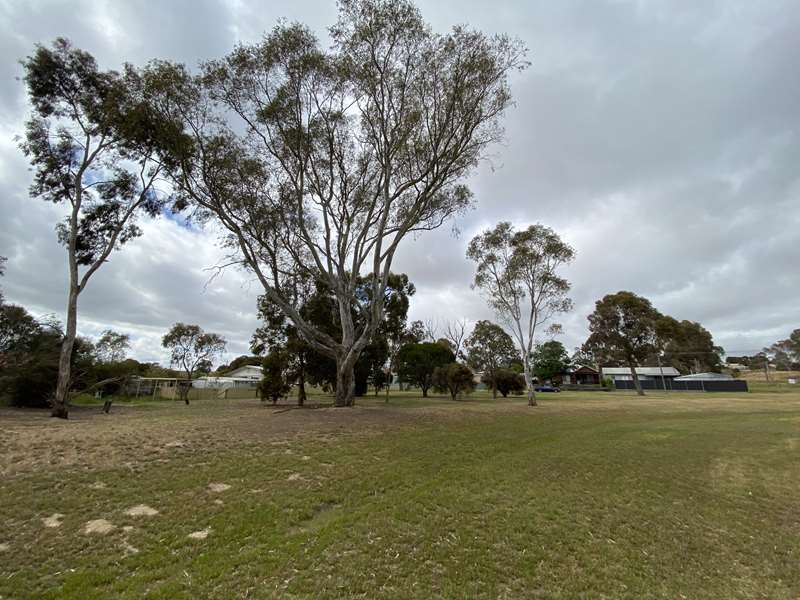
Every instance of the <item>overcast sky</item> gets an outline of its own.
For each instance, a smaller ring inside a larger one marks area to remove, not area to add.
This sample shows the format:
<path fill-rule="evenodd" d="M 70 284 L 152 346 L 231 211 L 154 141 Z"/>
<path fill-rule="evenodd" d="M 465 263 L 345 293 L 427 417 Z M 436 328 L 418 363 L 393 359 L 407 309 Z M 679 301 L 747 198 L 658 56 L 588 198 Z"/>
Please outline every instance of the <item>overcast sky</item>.
<path fill-rule="evenodd" d="M 677 318 L 700 321 L 731 354 L 752 353 L 800 326 L 800 272 L 797 267 L 800 217 L 800 34 L 800 3 L 793 1 L 552 2 L 544 1 L 429 0 L 418 2 L 424 16 L 439 32 L 461 22 L 488 32 L 506 32 L 522 38 L 530 49 L 531 68 L 512 80 L 516 106 L 506 117 L 507 140 L 470 180 L 478 207 L 454 223 L 462 233 L 455 239 L 449 226 L 406 242 L 393 270 L 407 273 L 418 289 L 410 310 L 410 319 L 492 318 L 484 300 L 469 286 L 474 267 L 464 257 L 469 238 L 500 220 L 512 220 L 519 228 L 538 221 L 553 228 L 577 249 L 577 260 L 564 272 L 573 285 L 574 311 L 563 319 L 565 345 L 571 350 L 586 338 L 586 317 L 599 297 L 625 288 L 648 297 L 658 309 Z M 14 138 L 22 132 L 27 106 L 17 61 L 30 53 L 34 45 L 63 35 L 94 55 L 104 69 L 161 57 L 193 65 L 226 53 L 238 42 L 254 42 L 280 18 L 306 22 L 322 36 L 337 16 L 334 1 L 178 0 L 60 1 L 0 0 L 0 254 L 8 257 L 6 277 L 0 283 L 6 297 L 38 315 L 53 313 L 63 319 L 67 279 L 65 250 L 57 244 L 54 228 L 62 210 L 27 195 L 31 174 Z M 107 327 L 131 334 L 136 359 L 165 361 L 159 338 L 177 320 L 196 323 L 229 339 L 229 357 L 244 353 L 254 327 L 258 285 L 242 272 L 230 271 L 210 282 L 211 270 L 221 257 L 213 231 L 193 232 L 166 218 L 143 223 L 144 235 L 117 254 L 92 279 L 79 304 L 79 333 L 92 337 Z"/>

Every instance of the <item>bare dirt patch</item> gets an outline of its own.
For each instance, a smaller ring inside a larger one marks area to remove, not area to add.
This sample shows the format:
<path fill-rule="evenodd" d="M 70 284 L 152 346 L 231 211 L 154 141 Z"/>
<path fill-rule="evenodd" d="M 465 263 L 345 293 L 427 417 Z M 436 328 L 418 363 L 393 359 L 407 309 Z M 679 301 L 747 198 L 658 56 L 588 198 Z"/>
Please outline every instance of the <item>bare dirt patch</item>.
<path fill-rule="evenodd" d="M 95 520 L 91 520 L 86 523 L 83 530 L 84 534 L 90 535 L 94 534 L 105 535 L 109 533 L 115 529 L 115 527 L 112 523 L 105 519 L 97 519 Z"/>
<path fill-rule="evenodd" d="M 144 504 L 139 504 L 128 509 L 125 513 L 126 515 L 131 516 L 137 517 L 142 516 L 154 516 L 159 514 L 159 511 L 155 509 Z"/>
<path fill-rule="evenodd" d="M 187 537 L 198 540 L 206 539 L 211 532 L 211 528 L 205 528 L 205 529 L 197 531 L 190 533 Z"/>
<path fill-rule="evenodd" d="M 61 527 L 62 523 L 61 519 L 65 516 L 59 513 L 55 513 L 48 517 L 43 518 L 42 521 L 45 527 L 52 528 L 56 528 Z"/>
<path fill-rule="evenodd" d="M 222 483 L 210 483 L 208 486 L 209 491 L 216 493 L 220 493 L 225 491 L 231 488 L 230 484 Z"/>

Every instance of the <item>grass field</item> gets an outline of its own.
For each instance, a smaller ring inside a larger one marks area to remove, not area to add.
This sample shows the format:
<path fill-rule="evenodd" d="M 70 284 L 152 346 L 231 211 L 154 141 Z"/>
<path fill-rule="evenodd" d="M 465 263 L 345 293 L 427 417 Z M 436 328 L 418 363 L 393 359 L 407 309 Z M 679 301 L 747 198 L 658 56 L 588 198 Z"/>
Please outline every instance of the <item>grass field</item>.
<path fill-rule="evenodd" d="M 276 411 L 255 401 L 240 400 L 116 405 L 108 417 L 95 406 L 75 408 L 70 422 L 53 421 L 40 412 L 0 409 L 0 597 L 7 598 L 655 598 L 800 598 L 800 393 L 650 395 L 642 399 L 622 393 L 566 393 L 543 396 L 541 407 L 529 409 L 521 398 L 496 402 L 479 396 L 464 402 L 394 396 L 389 403 L 368 397 L 355 408 Z"/>

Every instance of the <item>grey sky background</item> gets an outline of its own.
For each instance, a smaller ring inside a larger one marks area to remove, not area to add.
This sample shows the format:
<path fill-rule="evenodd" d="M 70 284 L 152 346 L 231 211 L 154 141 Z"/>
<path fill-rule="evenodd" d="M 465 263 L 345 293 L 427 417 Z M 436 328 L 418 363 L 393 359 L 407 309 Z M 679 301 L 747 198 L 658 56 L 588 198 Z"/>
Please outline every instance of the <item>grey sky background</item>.
<path fill-rule="evenodd" d="M 417 287 L 409 319 L 492 318 L 484 301 L 469 285 L 474 270 L 463 254 L 471 236 L 503 219 L 522 227 L 538 221 L 553 228 L 577 249 L 577 260 L 565 271 L 573 286 L 574 311 L 563 319 L 565 345 L 571 350 L 586 338 L 586 317 L 603 294 L 627 289 L 646 296 L 665 314 L 701 322 L 730 354 L 752 353 L 800 326 L 798 252 L 800 213 L 800 83 L 796 66 L 800 50 L 800 2 L 563 1 L 418 1 L 425 18 L 440 32 L 459 22 L 490 32 L 506 32 L 524 39 L 530 50 L 531 68 L 513 79 L 516 106 L 506 119 L 507 139 L 470 180 L 478 207 L 454 223 L 462 233 L 454 238 L 449 226 L 407 241 L 393 269 L 408 274 Z M 67 258 L 53 231 L 62 209 L 27 196 L 31 174 L 14 138 L 22 132 L 27 106 L 18 63 L 36 45 L 63 35 L 96 57 L 103 68 L 119 68 L 124 61 L 139 64 L 156 57 L 192 64 L 227 53 L 236 42 L 254 42 L 280 18 L 304 21 L 325 38 L 325 28 L 336 20 L 336 7 L 333 1 L 176 0 L 56 1 L 0 1 L 0 251 L 9 259 L 2 287 L 8 300 L 25 306 L 36 315 L 51 313 L 64 318 Z M 117 253 L 94 277 L 79 301 L 79 333 L 92 336 L 109 327 L 132 335 L 134 358 L 165 361 L 159 338 L 174 321 L 183 320 L 223 334 L 229 341 L 229 357 L 245 353 L 254 327 L 258 285 L 243 273 L 230 270 L 208 282 L 221 254 L 214 231 L 190 231 L 167 219 L 143 222 L 144 236 Z"/>

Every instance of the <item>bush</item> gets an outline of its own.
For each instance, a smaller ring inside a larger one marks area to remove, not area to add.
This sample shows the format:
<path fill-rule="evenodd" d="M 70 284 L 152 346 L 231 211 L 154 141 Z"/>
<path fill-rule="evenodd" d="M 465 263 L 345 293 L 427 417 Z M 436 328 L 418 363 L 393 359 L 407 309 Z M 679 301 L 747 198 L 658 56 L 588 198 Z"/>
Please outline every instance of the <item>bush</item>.
<path fill-rule="evenodd" d="M 520 373 L 514 370 L 508 369 L 498 369 L 495 374 L 495 379 L 497 390 L 505 399 L 509 393 L 516 394 L 521 394 L 525 391 L 526 387 L 524 376 Z"/>
<path fill-rule="evenodd" d="M 262 401 L 269 398 L 274 405 L 279 398 L 286 397 L 291 389 L 291 383 L 288 378 L 289 364 L 289 358 L 288 353 L 282 350 L 274 350 L 263 359 L 263 365 L 262 369 L 263 377 L 258 387 L 258 392 Z"/>
<path fill-rule="evenodd" d="M 444 366 L 435 368 L 431 379 L 434 389 L 439 392 L 449 392 L 454 401 L 459 394 L 473 392 L 475 385 L 473 371 L 466 366 L 455 362 Z"/>

